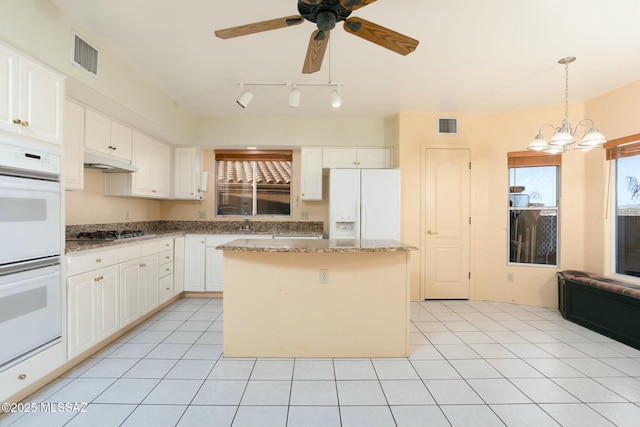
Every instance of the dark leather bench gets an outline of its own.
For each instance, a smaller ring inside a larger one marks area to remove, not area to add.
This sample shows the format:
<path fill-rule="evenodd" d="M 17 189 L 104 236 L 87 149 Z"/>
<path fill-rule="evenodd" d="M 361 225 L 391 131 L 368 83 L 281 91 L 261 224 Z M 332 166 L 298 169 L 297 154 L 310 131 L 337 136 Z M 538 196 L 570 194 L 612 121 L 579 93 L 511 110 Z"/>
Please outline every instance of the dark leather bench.
<path fill-rule="evenodd" d="M 564 318 L 580 325 L 638 349 L 640 349 L 640 285 L 628 282 L 596 276 L 585 272 L 570 270 L 566 270 L 558 273 L 559 309 Z"/>

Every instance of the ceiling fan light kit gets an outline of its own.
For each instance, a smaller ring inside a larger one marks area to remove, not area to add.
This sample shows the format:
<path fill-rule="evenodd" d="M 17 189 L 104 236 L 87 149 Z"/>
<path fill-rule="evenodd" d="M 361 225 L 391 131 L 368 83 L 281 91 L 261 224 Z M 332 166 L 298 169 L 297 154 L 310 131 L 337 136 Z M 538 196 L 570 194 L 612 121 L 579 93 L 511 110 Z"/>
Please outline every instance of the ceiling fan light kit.
<path fill-rule="evenodd" d="M 580 120 L 572 131 L 568 116 L 569 96 L 569 82 L 568 65 L 577 59 L 574 57 L 566 57 L 560 59 L 557 63 L 565 65 L 565 116 L 560 127 L 556 127 L 550 124 L 541 125 L 537 135 L 527 148 L 527 150 L 545 152 L 551 154 L 559 154 L 568 151 L 576 141 L 579 129 L 584 129 L 584 134 L 582 138 L 575 148 L 580 150 L 587 151 L 606 142 L 606 138 L 601 133 L 597 131 L 593 120 L 587 118 Z M 555 131 L 552 137 L 548 143 L 542 134 L 542 130 L 547 127 L 551 127 Z M 585 122 L 590 122 L 589 126 L 585 125 Z"/>
<path fill-rule="evenodd" d="M 277 29 L 284 28 L 300 24 L 305 20 L 316 24 L 317 28 L 311 35 L 302 71 L 303 74 L 310 74 L 320 70 L 329 40 L 330 32 L 335 26 L 337 22 L 344 22 L 344 31 L 402 55 L 406 55 L 414 51 L 419 43 L 419 41 L 389 29 L 360 18 L 350 18 L 351 12 L 375 2 L 377 0 L 298 0 L 297 5 L 299 14 L 215 31 L 216 36 L 223 39 L 227 39 Z"/>

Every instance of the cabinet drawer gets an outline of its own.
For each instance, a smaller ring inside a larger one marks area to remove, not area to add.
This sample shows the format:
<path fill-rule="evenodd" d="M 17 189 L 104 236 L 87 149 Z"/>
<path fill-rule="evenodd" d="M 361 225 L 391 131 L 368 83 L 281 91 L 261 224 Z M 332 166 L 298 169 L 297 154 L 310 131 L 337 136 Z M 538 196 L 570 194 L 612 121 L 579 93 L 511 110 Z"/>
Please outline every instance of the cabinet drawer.
<path fill-rule="evenodd" d="M 67 258 L 68 268 L 67 276 L 71 276 L 83 273 L 104 267 L 117 264 L 119 259 L 117 249 L 103 251 L 90 253 L 88 254 L 68 256 Z"/>
<path fill-rule="evenodd" d="M 173 263 L 174 258 L 174 254 L 173 251 L 167 251 L 165 252 L 161 252 L 158 256 L 158 261 L 160 265 L 166 264 L 169 263 Z"/>
<path fill-rule="evenodd" d="M 149 242 L 143 243 L 141 245 L 141 256 L 145 256 L 157 254 L 158 252 L 159 242 L 158 240 L 154 240 Z"/>
<path fill-rule="evenodd" d="M 119 262 L 125 262 L 136 259 L 141 257 L 141 246 L 138 244 L 134 244 L 130 245 L 126 245 L 118 249 L 119 253 Z"/>
<path fill-rule="evenodd" d="M 158 277 L 162 277 L 173 273 L 173 264 L 163 264 L 165 265 L 160 265 L 158 268 Z"/>
<path fill-rule="evenodd" d="M 168 239 L 164 239 L 159 241 L 158 245 L 158 249 L 160 252 L 167 251 L 173 251 L 174 244 L 174 240 L 175 239 L 172 238 Z"/>

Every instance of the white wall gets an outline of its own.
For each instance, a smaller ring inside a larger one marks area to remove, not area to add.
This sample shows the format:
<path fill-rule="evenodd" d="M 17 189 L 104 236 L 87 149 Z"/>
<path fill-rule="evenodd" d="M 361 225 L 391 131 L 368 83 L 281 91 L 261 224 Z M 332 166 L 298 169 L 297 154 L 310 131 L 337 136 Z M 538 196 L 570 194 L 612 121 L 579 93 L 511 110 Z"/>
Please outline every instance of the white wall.
<path fill-rule="evenodd" d="M 0 0 L 0 39 L 67 76 L 67 92 L 72 98 L 97 108 L 124 122 L 169 142 L 179 144 L 191 143 L 195 138 L 195 119 L 189 112 L 182 108 L 172 99 L 126 63 L 104 43 L 72 20 L 47 0 Z M 76 31 L 100 51 L 98 79 L 70 63 L 71 31 Z"/>

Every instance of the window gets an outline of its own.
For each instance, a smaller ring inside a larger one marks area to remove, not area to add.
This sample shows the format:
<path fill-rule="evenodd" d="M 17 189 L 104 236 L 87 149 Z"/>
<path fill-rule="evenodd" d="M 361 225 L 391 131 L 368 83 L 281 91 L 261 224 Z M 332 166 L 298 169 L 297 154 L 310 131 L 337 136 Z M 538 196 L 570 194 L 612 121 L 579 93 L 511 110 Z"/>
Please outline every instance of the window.
<path fill-rule="evenodd" d="M 291 216 L 291 191 L 292 151 L 222 150 L 216 150 L 217 198 L 217 216 L 256 216 L 260 215 L 271 216 Z"/>
<path fill-rule="evenodd" d="M 509 263 L 517 263 L 547 265 L 557 265 L 558 207 L 558 175 L 561 159 L 560 155 L 548 155 L 532 152 L 517 152 L 508 154 L 509 174 L 509 252 Z"/>
<path fill-rule="evenodd" d="M 607 159 L 614 161 L 613 167 L 615 171 L 613 175 L 615 192 L 613 199 L 612 197 L 615 222 L 614 227 L 614 263 L 615 273 L 631 276 L 640 277 L 640 141 L 640 134 L 632 137 L 610 142 L 605 145 L 607 152 Z"/>

